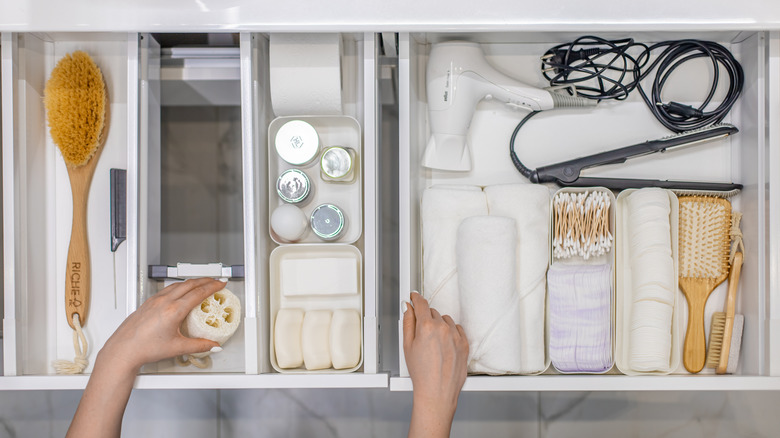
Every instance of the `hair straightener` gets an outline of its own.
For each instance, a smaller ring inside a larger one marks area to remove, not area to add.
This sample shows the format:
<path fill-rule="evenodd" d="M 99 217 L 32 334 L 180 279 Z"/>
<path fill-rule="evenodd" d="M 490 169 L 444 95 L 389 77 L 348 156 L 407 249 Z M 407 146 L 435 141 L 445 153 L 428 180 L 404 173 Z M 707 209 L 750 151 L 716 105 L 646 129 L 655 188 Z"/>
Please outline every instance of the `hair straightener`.
<path fill-rule="evenodd" d="M 739 129 L 729 124 L 716 124 L 703 128 L 684 132 L 666 137 L 587 156 L 530 170 L 521 163 L 514 151 L 513 145 L 518 129 L 513 134 L 510 143 L 510 154 L 515 167 L 533 183 L 544 183 L 553 182 L 561 186 L 586 187 L 599 186 L 617 190 L 632 188 L 655 187 L 670 189 L 682 189 L 708 191 L 729 191 L 742 188 L 741 184 L 659 180 L 645 179 L 581 177 L 580 173 L 584 169 L 605 165 L 623 163 L 631 158 L 693 145 L 725 137 L 737 133 Z"/>

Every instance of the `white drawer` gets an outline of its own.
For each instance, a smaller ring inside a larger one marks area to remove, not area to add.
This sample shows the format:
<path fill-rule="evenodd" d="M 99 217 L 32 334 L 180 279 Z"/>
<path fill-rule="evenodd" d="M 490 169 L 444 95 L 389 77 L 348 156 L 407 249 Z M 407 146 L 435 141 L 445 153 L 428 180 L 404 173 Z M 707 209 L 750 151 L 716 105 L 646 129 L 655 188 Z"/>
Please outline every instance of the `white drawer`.
<path fill-rule="evenodd" d="M 751 31 L 741 32 L 676 33 L 660 32 L 597 32 L 597 36 L 609 39 L 632 37 L 644 43 L 686 38 L 717 41 L 732 51 L 743 67 L 746 79 L 741 97 L 724 121 L 736 125 L 741 132 L 727 139 L 681 151 L 654 155 L 595 170 L 587 176 L 691 180 L 695 181 L 740 182 L 745 188 L 732 202 L 735 209 L 743 213 L 742 227 L 746 251 L 736 311 L 746 316 L 739 368 L 734 375 L 717 376 L 713 374 L 629 377 L 615 372 L 605 375 L 560 375 L 550 370 L 539 376 L 469 376 L 465 390 L 581 390 L 780 389 L 780 367 L 777 296 L 777 219 L 780 154 L 777 117 L 780 98 L 780 41 L 777 34 Z M 412 290 L 421 290 L 423 272 L 420 203 L 424 188 L 436 184 L 465 184 L 482 185 L 529 182 L 513 166 L 508 155 L 510 134 L 526 112 L 510 110 L 498 101 L 482 101 L 477 105 L 467 138 L 475 166 L 468 172 L 435 171 L 420 166 L 429 135 L 425 72 L 431 43 L 457 39 L 479 42 L 489 62 L 503 72 L 542 89 L 548 85 L 540 73 L 540 56 L 550 47 L 574 39 L 589 32 L 523 32 L 452 34 L 438 33 L 400 34 L 399 41 L 399 150 L 399 242 L 400 274 L 399 307 Z M 669 135 L 647 109 L 636 90 L 626 102 L 607 102 L 594 109 L 567 109 L 542 112 L 523 127 L 515 146 L 519 156 L 530 169 Z M 697 92 L 682 85 L 691 75 L 702 74 L 702 83 L 709 84 L 709 76 L 698 67 L 680 69 L 678 86 L 672 83 L 666 92 L 686 102 L 697 98 Z M 399 319 L 399 377 L 391 377 L 391 390 L 411 390 L 402 350 L 402 327 Z M 706 319 L 724 304 L 725 283 L 709 297 Z"/>
<path fill-rule="evenodd" d="M 92 186 L 88 208 L 91 257 L 93 265 L 91 308 L 85 330 L 89 343 L 90 365 L 102 345 L 124 318 L 161 287 L 163 282 L 149 278 L 148 266 L 172 262 L 160 259 L 162 228 L 160 182 L 165 170 L 160 168 L 160 49 L 152 35 L 132 33 L 4 33 L 2 39 L 2 102 L 5 301 L 3 335 L 4 367 L 0 387 L 22 389 L 56 389 L 83 388 L 88 376 L 54 376 L 51 360 L 73 358 L 72 331 L 64 320 L 64 268 L 70 229 L 70 195 L 64 166 L 46 128 L 42 98 L 44 85 L 56 61 L 65 53 L 81 48 L 91 54 L 103 70 L 111 105 L 109 134 Z M 344 34 L 343 83 L 345 90 L 345 114 L 358 120 L 362 129 L 362 218 L 362 234 L 354 244 L 362 255 L 363 359 L 358 371 L 342 374 L 282 375 L 273 370 L 270 363 L 269 255 L 277 245 L 268 234 L 268 200 L 267 129 L 273 117 L 269 93 L 269 34 L 241 33 L 237 82 L 240 88 L 241 146 L 240 182 L 242 195 L 243 225 L 242 229 L 244 278 L 229 285 L 242 299 L 243 324 L 230 347 L 229 361 L 216 362 L 209 371 L 193 373 L 191 367 L 177 370 L 170 362 L 145 366 L 135 386 L 146 388 L 372 387 L 387 387 L 387 374 L 377 373 L 377 256 L 376 71 L 377 53 L 374 33 Z M 108 168 L 127 169 L 127 239 L 113 255 L 109 248 L 109 205 Z M 114 283 L 117 302 L 114 306 Z"/>

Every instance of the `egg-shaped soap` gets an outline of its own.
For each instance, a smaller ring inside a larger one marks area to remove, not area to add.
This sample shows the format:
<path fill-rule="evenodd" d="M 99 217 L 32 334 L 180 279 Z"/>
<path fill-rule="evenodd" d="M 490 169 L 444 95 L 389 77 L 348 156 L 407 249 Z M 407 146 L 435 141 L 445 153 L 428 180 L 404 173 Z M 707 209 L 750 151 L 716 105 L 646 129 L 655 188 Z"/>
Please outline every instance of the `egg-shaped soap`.
<path fill-rule="evenodd" d="M 286 241 L 293 242 L 299 240 L 306 231 L 309 225 L 307 217 L 301 209 L 295 205 L 285 204 L 276 208 L 272 214 L 270 224 L 273 231 L 278 237 Z"/>

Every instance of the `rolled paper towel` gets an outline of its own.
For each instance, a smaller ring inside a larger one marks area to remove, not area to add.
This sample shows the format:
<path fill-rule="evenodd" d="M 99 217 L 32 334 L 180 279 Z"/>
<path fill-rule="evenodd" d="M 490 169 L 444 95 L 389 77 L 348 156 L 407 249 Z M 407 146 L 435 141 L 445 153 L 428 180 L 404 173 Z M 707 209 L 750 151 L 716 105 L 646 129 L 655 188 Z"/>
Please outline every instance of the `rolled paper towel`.
<path fill-rule="evenodd" d="M 421 207 L 423 245 L 423 296 L 428 299 L 431 306 L 435 308 L 443 315 L 450 315 L 456 323 L 461 323 L 456 264 L 456 239 L 459 226 L 464 219 L 473 216 L 487 215 L 488 211 L 485 195 L 479 186 L 435 186 L 424 190 Z"/>
<path fill-rule="evenodd" d="M 545 316 L 546 278 L 549 256 L 550 194 L 548 187 L 532 184 L 506 184 L 486 187 L 484 191 L 487 199 L 489 214 L 493 216 L 502 216 L 515 219 L 518 239 L 516 250 L 516 275 L 517 289 L 520 299 L 520 312 L 519 317 L 522 325 L 521 336 L 516 340 L 521 350 L 521 362 L 520 373 L 529 374 L 543 372 L 546 366 L 545 355 Z"/>
<path fill-rule="evenodd" d="M 552 266 L 548 273 L 549 299 L 548 297 L 550 334 L 549 347 L 551 361 L 557 370 L 564 372 L 604 372 L 610 369 L 613 363 L 612 348 L 612 271 L 610 265 L 566 265 L 558 263 Z"/>
<path fill-rule="evenodd" d="M 337 33 L 316 34 L 318 33 L 300 34 L 271 33 L 269 44 L 270 95 L 275 116 L 316 115 L 342 115 L 342 74 L 341 70 L 342 42 L 341 35 Z"/>
<path fill-rule="evenodd" d="M 461 309 L 461 322 L 469 342 L 468 371 L 474 373 L 501 374 L 515 374 L 521 372 L 521 346 L 517 341 L 522 334 L 522 323 L 515 277 L 517 237 L 515 221 L 510 218 L 494 216 L 475 216 L 463 220 L 458 230 L 456 247 Z"/>

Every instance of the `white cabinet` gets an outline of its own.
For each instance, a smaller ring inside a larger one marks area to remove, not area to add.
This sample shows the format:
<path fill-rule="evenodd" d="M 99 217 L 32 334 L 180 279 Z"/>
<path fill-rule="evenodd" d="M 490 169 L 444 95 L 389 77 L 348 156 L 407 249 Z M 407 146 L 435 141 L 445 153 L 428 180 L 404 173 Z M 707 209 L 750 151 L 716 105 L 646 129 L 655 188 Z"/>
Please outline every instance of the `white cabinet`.
<path fill-rule="evenodd" d="M 150 266 L 193 260 L 161 260 L 162 214 L 161 181 L 168 170 L 161 166 L 161 115 L 162 107 L 160 47 L 152 34 L 126 33 L 4 33 L 2 37 L 3 195 L 5 292 L 4 337 L 4 377 L 0 377 L 0 389 L 55 389 L 84 387 L 88 376 L 54 376 L 51 360 L 73 358 L 72 330 L 66 325 L 64 308 L 65 258 L 69 241 L 71 208 L 67 175 L 62 159 L 47 130 L 42 91 L 52 69 L 61 56 L 78 49 L 87 51 L 102 69 L 110 101 L 110 123 L 107 140 L 91 189 L 88 208 L 88 233 L 93 266 L 91 309 L 84 329 L 89 342 L 89 372 L 99 349 L 124 318 L 165 284 L 151 278 Z M 377 51 L 374 33 L 344 33 L 342 61 L 345 115 L 354 118 L 361 126 L 362 213 L 352 218 L 363 232 L 354 244 L 361 254 L 363 345 L 362 367 L 351 373 L 280 374 L 271 368 L 269 340 L 273 316 L 269 309 L 269 255 L 278 245 L 269 236 L 269 195 L 274 193 L 268 182 L 268 126 L 274 118 L 269 97 L 269 33 L 241 33 L 233 80 L 240 93 L 240 165 L 234 167 L 239 177 L 243 223 L 239 238 L 239 264 L 244 265 L 244 277 L 229 280 L 228 286 L 242 299 L 242 324 L 237 335 L 226 344 L 223 358 L 215 357 L 211 368 L 203 371 L 177 367 L 171 360 L 145 366 L 135 386 L 145 388 L 359 387 L 386 387 L 388 375 L 378 372 L 377 305 L 377 246 L 376 73 Z M 112 167 L 127 170 L 127 240 L 112 254 L 109 243 L 109 171 Z M 212 263 L 225 262 L 223 253 L 214 252 Z M 215 183 L 204 177 L 200 183 L 212 187 Z M 169 238 L 167 245 L 184 245 Z"/>
<path fill-rule="evenodd" d="M 550 370 L 538 376 L 473 376 L 466 379 L 465 390 L 651 390 L 780 389 L 778 337 L 778 305 L 777 252 L 780 239 L 777 229 L 779 157 L 778 152 L 778 122 L 780 41 L 777 33 L 754 31 L 690 32 L 627 32 L 606 30 L 594 34 L 610 40 L 629 36 L 646 43 L 687 38 L 717 41 L 732 51 L 744 68 L 745 82 L 742 95 L 724 122 L 735 124 L 741 131 L 727 140 L 633 160 L 623 164 L 594 170 L 589 176 L 731 182 L 743 183 L 744 189 L 732 201 L 735 209 L 743 213 L 742 229 L 747 250 L 738 299 L 738 312 L 746 316 L 739 369 L 734 375 L 716 376 L 709 370 L 693 376 L 681 370 L 669 376 L 626 377 L 614 371 L 604 375 L 562 375 Z M 470 172 L 437 171 L 421 167 L 421 158 L 429 137 L 425 72 L 431 43 L 457 39 L 479 42 L 489 62 L 499 70 L 536 87 L 548 86 L 540 72 L 540 56 L 550 47 L 579 37 L 579 32 L 510 32 L 446 34 L 434 32 L 399 35 L 400 133 L 399 170 L 400 252 L 399 306 L 411 290 L 421 290 L 423 270 L 420 206 L 423 189 L 435 184 L 470 184 L 484 186 L 492 184 L 529 182 L 513 167 L 508 155 L 509 137 L 525 112 L 511 110 L 498 101 L 480 101 L 467 134 L 474 165 Z M 626 102 L 604 102 L 594 109 L 567 109 L 542 112 L 523 127 L 514 148 L 530 168 L 550 164 L 669 135 L 655 120 L 636 91 Z M 667 94 L 686 101 L 695 101 L 703 91 L 685 87 L 699 75 L 705 85 L 711 80 L 702 66 L 684 67 L 668 84 Z M 391 390 L 411 389 L 400 344 L 400 376 L 391 378 Z M 709 299 L 705 321 L 709 322 L 711 313 L 723 306 L 726 288 L 723 284 Z"/>

